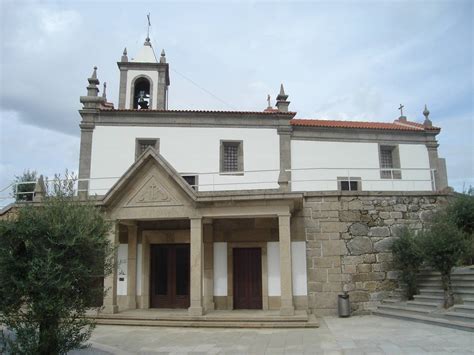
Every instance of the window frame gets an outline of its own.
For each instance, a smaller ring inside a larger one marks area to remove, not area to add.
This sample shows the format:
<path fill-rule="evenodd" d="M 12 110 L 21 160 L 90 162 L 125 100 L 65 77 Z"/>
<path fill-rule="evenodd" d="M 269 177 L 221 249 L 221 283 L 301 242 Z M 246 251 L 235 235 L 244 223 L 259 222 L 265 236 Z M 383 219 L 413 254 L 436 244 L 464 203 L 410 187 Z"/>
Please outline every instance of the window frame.
<path fill-rule="evenodd" d="M 159 154 L 159 149 L 160 139 L 158 138 L 148 138 L 142 137 L 144 138 L 138 137 L 135 140 L 135 160 L 136 160 L 140 157 L 143 152 L 140 152 L 140 145 L 144 143 L 141 143 L 145 141 L 150 142 L 154 142 L 154 145 L 152 146 Z"/>
<path fill-rule="evenodd" d="M 344 176 L 342 177 L 337 177 L 338 191 L 350 191 L 348 192 L 355 191 L 362 191 L 362 182 L 361 177 L 355 177 L 349 176 L 351 177 Z M 349 184 L 349 190 L 343 190 L 342 187 L 342 182 L 348 182 Z M 356 190 L 352 190 L 350 186 L 350 182 L 357 182 L 357 188 Z"/>
<path fill-rule="evenodd" d="M 199 183 L 199 176 L 198 174 L 188 173 L 183 173 L 181 174 L 180 174 L 184 181 L 185 179 L 186 183 L 188 183 L 190 187 L 196 191 L 198 191 Z M 187 177 L 194 177 L 195 180 L 194 183 L 195 186 L 193 186 L 184 178 Z"/>
<path fill-rule="evenodd" d="M 243 140 L 220 140 L 220 151 L 219 174 L 222 175 L 244 175 L 244 168 L 243 145 Z M 238 147 L 237 154 L 237 171 L 224 171 L 224 151 L 225 145 L 235 145 Z"/>
<path fill-rule="evenodd" d="M 393 169 L 401 169 L 400 161 L 399 146 L 391 144 L 379 144 L 379 156 L 380 178 L 383 179 L 398 180 L 402 178 L 401 170 L 390 170 Z M 392 168 L 386 168 L 382 167 L 382 152 L 383 150 L 391 152 L 392 162 Z M 389 175 L 383 173 L 386 173 L 389 172 Z"/>

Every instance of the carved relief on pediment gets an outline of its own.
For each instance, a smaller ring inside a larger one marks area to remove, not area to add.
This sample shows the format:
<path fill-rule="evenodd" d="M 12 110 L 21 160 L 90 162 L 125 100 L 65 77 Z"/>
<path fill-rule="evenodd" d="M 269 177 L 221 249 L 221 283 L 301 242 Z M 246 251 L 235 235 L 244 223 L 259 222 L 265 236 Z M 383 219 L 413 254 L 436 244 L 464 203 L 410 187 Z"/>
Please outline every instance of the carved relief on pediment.
<path fill-rule="evenodd" d="M 151 175 L 132 197 L 127 204 L 127 207 L 135 207 L 151 205 L 176 205 L 180 204 L 164 186 L 158 182 L 158 179 L 153 175 Z"/>

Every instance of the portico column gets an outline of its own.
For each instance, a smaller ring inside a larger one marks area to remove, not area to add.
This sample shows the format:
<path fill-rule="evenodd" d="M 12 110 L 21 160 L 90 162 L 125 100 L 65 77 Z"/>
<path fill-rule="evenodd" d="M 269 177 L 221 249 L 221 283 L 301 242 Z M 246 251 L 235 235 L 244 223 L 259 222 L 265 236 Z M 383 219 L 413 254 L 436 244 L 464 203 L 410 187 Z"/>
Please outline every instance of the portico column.
<path fill-rule="evenodd" d="M 278 215 L 279 225 L 279 235 L 280 257 L 280 270 L 281 292 L 281 302 L 280 315 L 293 315 L 294 313 L 292 285 L 292 273 L 291 250 L 290 214 L 286 215 Z"/>
<path fill-rule="evenodd" d="M 204 248 L 203 275 L 204 278 L 203 283 L 203 297 L 204 307 L 205 311 L 214 310 L 215 306 L 213 296 L 214 289 L 213 280 L 214 280 L 213 269 L 214 265 L 213 260 L 214 259 L 213 252 L 213 227 L 212 220 L 203 220 L 203 227 Z"/>
<path fill-rule="evenodd" d="M 127 301 L 129 309 L 136 309 L 136 286 L 137 282 L 136 278 L 137 258 L 137 225 L 135 224 L 127 225 L 128 229 L 128 250 L 127 273 L 128 277 L 127 284 Z"/>
<path fill-rule="evenodd" d="M 111 274 L 104 278 L 104 291 L 106 292 L 103 303 L 104 306 L 103 313 L 108 313 L 110 314 L 118 312 L 117 299 L 117 251 L 115 251 L 113 258 L 113 268 Z M 118 223 L 114 221 L 109 232 L 108 236 L 109 240 L 113 247 L 117 246 L 118 236 Z"/>
<path fill-rule="evenodd" d="M 188 310 L 190 315 L 195 316 L 203 315 L 203 294 L 202 290 L 203 278 L 203 237 L 202 218 L 190 218 L 190 263 L 191 267 L 190 284 L 190 306 Z"/>

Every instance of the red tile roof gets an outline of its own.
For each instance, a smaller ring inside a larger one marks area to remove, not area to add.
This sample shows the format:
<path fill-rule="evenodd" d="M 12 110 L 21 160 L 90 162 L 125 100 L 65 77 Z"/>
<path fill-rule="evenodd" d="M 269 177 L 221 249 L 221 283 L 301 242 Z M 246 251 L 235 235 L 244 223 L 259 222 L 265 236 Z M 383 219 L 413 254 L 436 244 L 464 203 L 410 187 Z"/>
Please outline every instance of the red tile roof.
<path fill-rule="evenodd" d="M 289 121 L 292 126 L 314 127 L 337 128 L 369 129 L 388 130 L 422 131 L 425 130 L 439 130 L 439 127 L 425 127 L 421 124 L 409 121 L 402 123 L 397 121 L 397 120 L 392 123 L 384 122 L 372 122 L 350 121 L 324 120 L 312 119 L 293 119 Z"/>

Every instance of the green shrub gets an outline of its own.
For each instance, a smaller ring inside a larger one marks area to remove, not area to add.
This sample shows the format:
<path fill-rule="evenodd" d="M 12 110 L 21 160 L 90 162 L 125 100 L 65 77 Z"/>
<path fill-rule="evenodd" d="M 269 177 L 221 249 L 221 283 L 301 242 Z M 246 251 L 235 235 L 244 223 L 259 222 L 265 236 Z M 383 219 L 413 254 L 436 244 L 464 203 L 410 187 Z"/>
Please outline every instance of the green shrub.
<path fill-rule="evenodd" d="M 470 265 L 474 264 L 474 190 L 471 186 L 468 190 L 461 194 L 458 194 L 446 210 L 447 216 L 459 229 L 463 231 L 469 245 L 466 254 L 463 258 L 463 263 L 466 265 Z"/>
<path fill-rule="evenodd" d="M 33 192 L 34 192 L 36 184 L 35 182 L 37 179 L 37 172 L 35 171 L 25 170 L 22 176 L 15 176 L 13 188 L 13 195 L 16 201 L 32 201 L 34 196 Z M 26 183 L 32 181 L 32 183 Z"/>
<path fill-rule="evenodd" d="M 409 300 L 413 299 L 413 295 L 417 294 L 417 274 L 421 265 L 423 262 L 423 255 L 419 245 L 419 241 L 412 231 L 405 227 L 401 232 L 400 238 L 394 241 L 392 247 L 392 251 L 394 258 L 395 265 L 401 272 L 401 280 L 407 285 L 406 295 Z"/>
<path fill-rule="evenodd" d="M 456 266 L 462 259 L 465 255 L 468 248 L 467 240 L 464 232 L 458 228 L 449 215 L 448 211 L 444 210 L 436 213 L 433 217 L 428 229 L 421 234 L 420 239 L 424 258 L 427 264 L 441 273 L 442 284 L 444 292 L 444 307 L 449 309 L 454 303 L 453 294 L 451 284 L 451 274 L 452 268 Z"/>
<path fill-rule="evenodd" d="M 95 323 L 84 316 L 87 308 L 103 295 L 104 289 L 97 280 L 110 274 L 112 270 L 114 247 L 107 237 L 110 226 L 102 212 L 91 203 L 74 200 L 72 190 L 68 190 L 68 184 L 63 184 L 57 179 L 55 194 L 46 197 L 43 204 L 38 206 L 29 204 L 20 208 L 16 220 L 0 221 L 0 323 L 3 327 L 3 346 L 0 338 L 0 353 L 53 355 L 64 354 L 73 349 L 84 347 L 84 342 L 89 338 Z M 14 337 L 7 335 L 12 330 Z"/>

